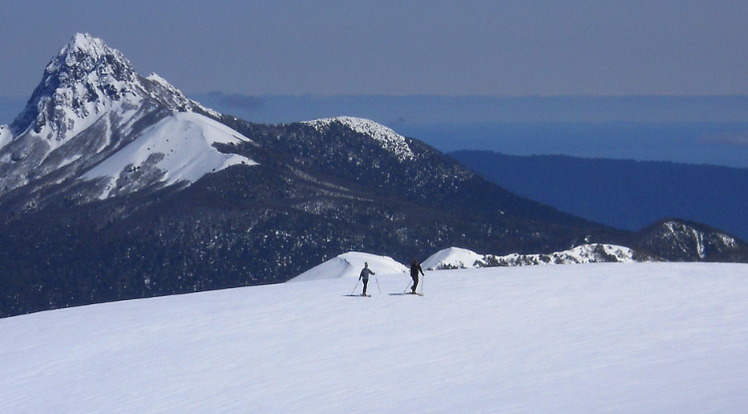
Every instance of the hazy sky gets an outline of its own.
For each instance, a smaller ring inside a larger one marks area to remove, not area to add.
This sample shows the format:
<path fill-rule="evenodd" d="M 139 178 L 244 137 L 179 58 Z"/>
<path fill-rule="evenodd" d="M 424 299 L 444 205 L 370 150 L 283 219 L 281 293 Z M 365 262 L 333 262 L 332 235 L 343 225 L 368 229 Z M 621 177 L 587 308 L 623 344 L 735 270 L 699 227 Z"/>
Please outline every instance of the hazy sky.
<path fill-rule="evenodd" d="M 123 52 L 140 74 L 157 73 L 188 94 L 216 91 L 248 95 L 269 94 L 497 95 L 501 96 L 586 94 L 599 95 L 664 94 L 688 95 L 748 93 L 748 1 L 696 0 L 587 0 L 365 1 L 343 0 L 296 1 L 172 1 L 4 0 L 0 25 L 0 95 L 28 96 L 39 81 L 46 64 L 76 32 L 88 32 Z"/>

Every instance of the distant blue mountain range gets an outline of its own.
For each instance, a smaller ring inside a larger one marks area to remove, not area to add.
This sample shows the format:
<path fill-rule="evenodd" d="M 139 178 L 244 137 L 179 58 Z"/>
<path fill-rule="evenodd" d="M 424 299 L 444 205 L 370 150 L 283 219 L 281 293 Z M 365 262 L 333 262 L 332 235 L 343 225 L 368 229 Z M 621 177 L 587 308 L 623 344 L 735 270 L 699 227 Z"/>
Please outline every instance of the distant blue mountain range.
<path fill-rule="evenodd" d="M 576 215 L 618 228 L 635 231 L 663 218 L 678 218 L 701 222 L 728 232 L 744 240 L 748 239 L 748 169 L 700 165 L 690 165 L 665 162 L 648 162 L 602 159 L 586 159 L 563 156 L 514 156 L 485 151 L 459 151 L 450 154 L 467 167 L 488 179 L 515 193 Z"/>
<path fill-rule="evenodd" d="M 732 123 L 748 122 L 748 96 L 739 95 L 733 96 L 559 96 L 542 97 L 446 96 L 417 95 L 409 96 L 353 95 L 322 96 L 316 95 L 288 96 L 268 95 L 254 96 L 213 92 L 189 96 L 209 107 L 253 122 L 266 123 L 282 123 L 308 119 L 347 115 L 371 119 L 385 125 L 418 124 L 535 123 L 539 122 L 564 123 L 632 122 L 637 123 L 664 123 L 697 122 Z"/>
<path fill-rule="evenodd" d="M 250 96 L 215 92 L 194 97 L 208 107 L 257 123 L 280 123 L 345 115 L 370 119 L 390 127 L 401 134 L 422 140 L 443 151 L 469 149 L 490 150 L 514 155 L 555 154 L 592 158 L 629 159 L 748 167 L 748 96 L 633 96 L 611 97 L 577 96 L 530 97 L 452 96 L 313 96 Z"/>
<path fill-rule="evenodd" d="M 213 92 L 191 96 L 208 107 L 257 123 L 282 123 L 347 115 L 370 119 L 390 127 L 401 134 L 422 140 L 445 152 L 470 149 L 492 151 L 515 155 L 566 155 L 588 158 L 626 159 L 748 167 L 748 96 L 633 96 L 611 97 L 577 96 L 528 97 L 454 96 L 386 96 L 372 95 L 326 96 L 305 95 L 301 96 L 255 96 Z M 26 98 L 0 96 L 0 124 L 10 123 L 24 106 Z"/>
<path fill-rule="evenodd" d="M 397 127 L 397 131 L 407 136 L 419 138 L 445 152 L 464 150 L 486 150 L 515 155 L 565 155 L 586 158 L 601 158 L 652 161 L 667 161 L 691 164 L 710 164 L 742 168 L 748 166 L 748 123 L 642 123 L 620 122 L 592 123 L 540 123 L 436 124 L 426 125 L 402 125 Z"/>

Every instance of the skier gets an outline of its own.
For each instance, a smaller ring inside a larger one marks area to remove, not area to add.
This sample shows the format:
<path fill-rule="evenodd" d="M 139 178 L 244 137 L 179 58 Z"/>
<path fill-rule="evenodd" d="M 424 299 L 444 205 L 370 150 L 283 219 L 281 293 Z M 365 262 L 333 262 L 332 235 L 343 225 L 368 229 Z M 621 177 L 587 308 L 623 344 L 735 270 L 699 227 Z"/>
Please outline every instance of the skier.
<path fill-rule="evenodd" d="M 366 294 L 367 286 L 369 278 L 369 275 L 373 275 L 376 273 L 372 271 L 372 270 L 368 268 L 368 262 L 365 262 L 365 265 L 360 274 L 359 279 L 363 281 L 363 289 L 362 296 L 367 296 Z"/>
<path fill-rule="evenodd" d="M 415 294 L 418 283 L 419 271 L 421 275 L 425 276 L 425 275 L 419 263 L 415 260 L 413 260 L 410 270 L 411 276 L 413 280 L 412 291 L 411 293 Z"/>

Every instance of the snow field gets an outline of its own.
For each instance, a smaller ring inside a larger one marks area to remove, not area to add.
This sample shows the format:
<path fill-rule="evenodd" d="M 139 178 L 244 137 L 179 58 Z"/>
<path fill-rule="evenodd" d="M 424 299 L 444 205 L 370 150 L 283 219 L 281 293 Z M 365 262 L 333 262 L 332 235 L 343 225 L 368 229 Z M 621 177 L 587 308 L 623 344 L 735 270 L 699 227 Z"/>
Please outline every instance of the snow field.
<path fill-rule="evenodd" d="M 0 413 L 80 412 L 139 413 L 295 412 L 314 413 L 594 412 L 641 413 L 684 412 L 742 412 L 748 404 L 748 353 L 748 300 L 748 265 L 716 264 L 628 263 L 476 269 L 427 272 L 423 297 L 396 294 L 407 288 L 408 274 L 378 274 L 368 284 L 372 298 L 348 297 L 357 278 L 345 277 L 122 302 L 45 312 L 0 320 L 0 373 Z"/>

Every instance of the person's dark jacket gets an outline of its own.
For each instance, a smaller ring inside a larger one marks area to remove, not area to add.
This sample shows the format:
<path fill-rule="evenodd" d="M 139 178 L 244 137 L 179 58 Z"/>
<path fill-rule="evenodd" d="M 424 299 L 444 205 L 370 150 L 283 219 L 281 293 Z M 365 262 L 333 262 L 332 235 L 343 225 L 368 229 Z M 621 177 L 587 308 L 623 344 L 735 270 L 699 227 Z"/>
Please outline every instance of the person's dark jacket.
<path fill-rule="evenodd" d="M 410 271 L 412 279 L 413 278 L 417 278 L 419 273 L 419 271 L 421 275 L 425 275 L 419 263 L 414 261 L 411 265 Z"/>

